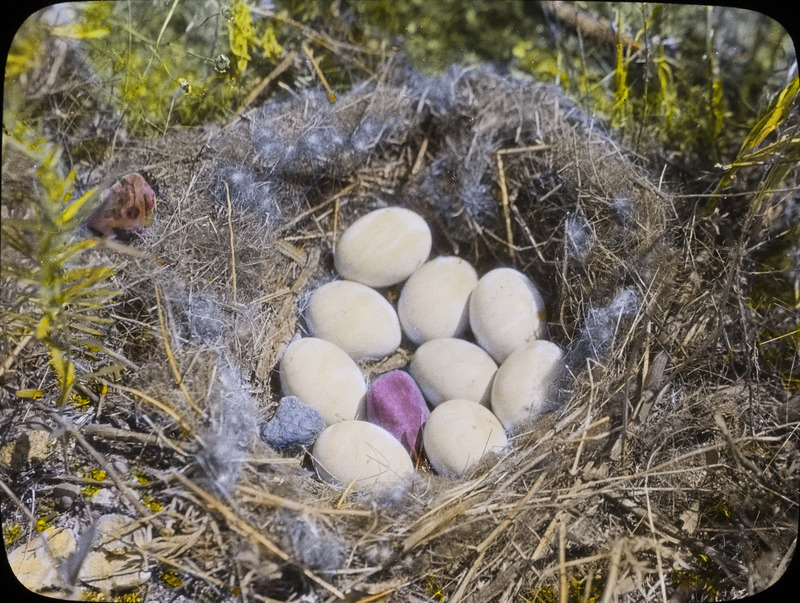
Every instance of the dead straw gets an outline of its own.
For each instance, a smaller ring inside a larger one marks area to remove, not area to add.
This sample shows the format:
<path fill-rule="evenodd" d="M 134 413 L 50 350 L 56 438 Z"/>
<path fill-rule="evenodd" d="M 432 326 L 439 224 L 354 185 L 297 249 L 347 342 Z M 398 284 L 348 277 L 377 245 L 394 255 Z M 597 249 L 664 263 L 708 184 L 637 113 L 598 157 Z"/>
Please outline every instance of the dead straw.
<path fill-rule="evenodd" d="M 234 530 L 246 538 L 261 545 L 271 554 L 282 561 L 292 564 L 307 577 L 322 587 L 338 599 L 345 600 L 345 595 L 335 587 L 312 572 L 304 566 L 292 561 L 291 557 L 280 548 L 259 530 L 252 525 L 214 495 L 194 483 L 176 471 L 171 471 L 170 476 L 179 482 L 196 496 L 204 503 L 204 507 L 221 515 L 228 525 Z"/>
<path fill-rule="evenodd" d="M 475 549 L 477 556 L 470 566 L 469 570 L 460 582 L 454 593 L 450 599 L 451 603 L 458 603 L 462 599 L 467 587 L 474 578 L 484 560 L 487 549 L 499 538 L 515 519 L 522 509 L 539 489 L 544 482 L 547 476 L 547 472 L 545 469 L 539 476 L 528 491 L 514 506 L 498 525 Z"/>
<path fill-rule="evenodd" d="M 162 304 L 162 297 L 160 288 L 156 287 L 156 297 L 159 325 L 166 354 L 176 382 L 187 403 L 194 411 L 198 417 L 204 417 L 204 413 L 197 405 L 194 401 L 193 397 L 185 385 L 184 379 L 181 375 L 171 346 L 169 342 L 170 339 L 167 330 L 166 321 Z"/>
<path fill-rule="evenodd" d="M 232 207 L 228 182 L 223 182 L 225 188 L 227 211 L 227 217 L 230 245 L 231 267 L 231 287 L 234 306 L 236 303 L 237 292 L 236 288 L 237 286 L 236 269 L 236 258 L 234 232 L 232 218 Z"/>

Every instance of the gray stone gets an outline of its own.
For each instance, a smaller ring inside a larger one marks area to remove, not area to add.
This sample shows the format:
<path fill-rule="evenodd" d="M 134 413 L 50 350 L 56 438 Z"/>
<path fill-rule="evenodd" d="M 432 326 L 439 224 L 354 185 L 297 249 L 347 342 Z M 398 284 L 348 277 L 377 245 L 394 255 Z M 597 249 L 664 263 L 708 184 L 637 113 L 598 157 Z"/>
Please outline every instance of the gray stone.
<path fill-rule="evenodd" d="M 274 417 L 261 427 L 261 439 L 271 447 L 282 450 L 309 446 L 326 427 L 325 421 L 317 410 L 304 404 L 295 396 L 283 396 Z"/>

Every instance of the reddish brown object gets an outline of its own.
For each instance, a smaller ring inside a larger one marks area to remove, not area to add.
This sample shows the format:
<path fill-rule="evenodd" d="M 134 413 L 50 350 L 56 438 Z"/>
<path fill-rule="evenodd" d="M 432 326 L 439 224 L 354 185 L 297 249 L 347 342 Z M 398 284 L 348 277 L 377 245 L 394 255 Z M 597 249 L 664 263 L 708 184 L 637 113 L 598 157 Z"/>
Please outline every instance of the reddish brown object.
<path fill-rule="evenodd" d="M 155 192 L 143 177 L 137 173 L 132 173 L 123 177 L 104 193 L 104 201 L 94 212 L 91 216 L 88 223 L 89 228 L 100 237 L 115 239 L 129 240 L 137 232 L 153 224 L 155 209 Z"/>

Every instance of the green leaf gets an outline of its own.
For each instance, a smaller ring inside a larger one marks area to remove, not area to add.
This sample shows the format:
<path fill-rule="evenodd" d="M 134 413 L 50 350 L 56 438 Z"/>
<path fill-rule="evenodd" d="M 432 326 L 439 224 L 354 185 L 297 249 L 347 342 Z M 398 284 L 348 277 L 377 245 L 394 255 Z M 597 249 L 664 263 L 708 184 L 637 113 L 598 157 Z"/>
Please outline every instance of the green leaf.
<path fill-rule="evenodd" d="M 800 162 L 800 138 L 795 137 L 794 143 L 785 145 L 783 150 L 777 155 L 779 158 L 770 168 L 766 176 L 759 187 L 758 191 L 751 205 L 751 212 L 756 212 L 764 202 L 778 190 L 789 175 L 789 174 L 798 169 Z"/>
<path fill-rule="evenodd" d="M 10 278 L 24 285 L 39 285 L 39 280 L 37 277 L 37 271 L 17 265 L 5 262 L 0 265 L 0 274 L 4 277 Z"/>
<path fill-rule="evenodd" d="M 68 283 L 73 283 L 82 279 L 91 279 L 91 284 L 110 277 L 114 275 L 114 269 L 109 266 L 96 266 L 94 267 L 84 267 L 76 268 L 64 271 L 61 275 L 61 282 L 65 284 Z"/>
<path fill-rule="evenodd" d="M 63 290 L 56 296 L 56 301 L 60 304 L 70 304 L 74 298 L 92 296 L 94 292 L 89 288 L 97 283 L 107 278 L 109 273 L 113 274 L 113 271 L 103 267 L 97 267 L 97 272 L 90 277 L 86 278 Z"/>
<path fill-rule="evenodd" d="M 757 146 L 770 134 L 778 129 L 785 120 L 793 107 L 796 96 L 800 87 L 800 80 L 796 74 L 791 80 L 771 102 L 743 142 L 738 155 Z"/>
<path fill-rule="evenodd" d="M 56 375 L 60 389 L 60 393 L 56 405 L 61 406 L 68 398 L 74 384 L 75 378 L 75 366 L 52 341 L 46 340 L 44 342 L 48 349 L 50 357 L 50 363 Z"/>
<path fill-rule="evenodd" d="M 91 323 L 99 325 L 109 325 L 114 323 L 113 319 L 73 311 L 71 312 L 65 312 L 65 317 L 71 321 L 71 326 L 78 326 L 78 324 L 82 324 Z"/>
<path fill-rule="evenodd" d="M 646 18 L 641 28 L 637 32 L 634 38 L 637 42 L 641 41 L 647 33 L 649 31 L 652 29 L 656 19 L 661 11 L 661 4 L 655 4 L 649 15 Z"/>
<path fill-rule="evenodd" d="M 1 225 L 2 229 L 2 239 L 13 248 L 24 255 L 29 258 L 34 259 L 34 247 L 29 237 L 35 233 L 35 229 L 32 228 L 30 221 L 16 220 L 8 218 L 4 218 Z"/>
<path fill-rule="evenodd" d="M 6 59 L 5 76 L 6 84 L 14 81 L 25 73 L 32 73 L 47 53 L 42 52 L 44 33 L 31 18 L 28 22 L 24 23 L 13 40 Z"/>
<path fill-rule="evenodd" d="M 71 23 L 66 25 L 56 26 L 51 29 L 52 34 L 56 37 L 78 40 L 82 40 L 102 38 L 108 36 L 110 32 L 110 28 L 106 26 L 92 28 L 80 23 Z"/>
<path fill-rule="evenodd" d="M 249 8 L 245 3 L 240 0 L 233 0 L 231 5 L 232 19 L 228 21 L 229 41 L 229 47 L 231 52 L 237 59 L 237 70 L 240 74 L 244 72 L 251 58 L 250 50 L 254 47 L 258 40 L 255 35 Z"/>
<path fill-rule="evenodd" d="M 720 179 L 715 192 L 703 212 L 706 216 L 714 208 L 724 190 L 731 185 L 741 165 L 749 165 L 755 155 L 760 162 L 766 160 L 763 154 L 752 151 L 759 144 L 770 134 L 782 126 L 795 104 L 800 83 L 798 76 L 794 76 L 790 82 L 773 99 L 745 138 L 734 162 L 725 167 L 725 171 Z M 776 182 L 781 183 L 792 170 L 790 165 L 785 165 L 784 157 L 770 169 L 771 176 L 768 174 L 751 206 L 751 211 L 756 211 L 763 202 L 768 190 L 774 190 Z M 780 143 L 788 145 L 788 149 L 781 151 L 776 150 L 775 155 L 781 152 L 788 152 L 792 157 L 796 156 L 794 150 L 798 145 L 794 142 L 796 137 L 792 137 L 789 141 Z M 763 188 L 769 179 L 769 189 Z"/>
<path fill-rule="evenodd" d="M 60 148 L 56 146 L 47 152 L 38 168 L 35 171 L 35 177 L 39 184 L 45 189 L 46 197 L 42 200 L 44 203 L 44 208 L 48 214 L 55 213 L 51 210 L 57 203 L 70 200 L 75 178 L 76 180 L 77 175 L 74 171 L 70 171 L 66 176 L 62 176 L 59 170 Z"/>
<path fill-rule="evenodd" d="M 93 238 L 87 238 L 57 247 L 50 252 L 50 254 L 54 261 L 65 264 L 77 254 L 83 250 L 95 247 L 98 243 L 98 240 Z"/>
<path fill-rule="evenodd" d="M 81 209 L 91 200 L 95 198 L 96 188 L 93 188 L 71 203 L 61 214 L 55 221 L 55 225 L 66 228 L 77 218 L 81 218 Z M 90 207 L 88 211 L 83 213 L 88 214 L 94 208 Z"/>
<path fill-rule="evenodd" d="M 623 51 L 625 47 L 619 39 L 616 44 L 615 63 L 615 67 L 613 77 L 613 98 L 611 122 L 612 127 L 619 127 L 628 123 L 627 117 L 629 113 L 629 108 L 628 101 L 630 90 L 627 83 L 628 75 L 627 64 L 627 60 Z M 620 23 L 617 27 L 621 27 Z"/>
<path fill-rule="evenodd" d="M 270 23 L 266 28 L 260 40 L 260 42 L 264 56 L 269 59 L 278 59 L 283 55 L 284 49 L 277 40 L 274 24 Z"/>
<path fill-rule="evenodd" d="M 102 336 L 102 332 L 82 324 L 79 322 L 72 321 L 69 325 L 71 329 L 75 329 L 76 330 L 98 338 Z M 70 338 L 70 340 L 74 340 L 74 338 Z"/>
<path fill-rule="evenodd" d="M 116 297 L 122 294 L 121 291 L 108 288 L 94 287 L 86 290 L 70 294 L 69 304 L 72 306 L 89 306 L 90 302 L 78 302 L 77 300 L 84 298 L 99 300 L 104 300 Z M 97 309 L 104 307 L 104 304 L 95 302 L 91 305 L 97 305 Z"/>
<path fill-rule="evenodd" d="M 737 168 L 749 166 L 761 165 L 774 158 L 778 157 L 793 145 L 800 144 L 800 134 L 796 134 L 792 136 L 784 136 L 773 142 L 745 153 L 733 163 L 725 166 L 724 169 L 729 170 L 734 167 Z"/>
<path fill-rule="evenodd" d="M 37 339 L 44 341 L 48 337 L 52 330 L 53 315 L 47 313 L 39 322 L 37 326 L 36 333 Z"/>

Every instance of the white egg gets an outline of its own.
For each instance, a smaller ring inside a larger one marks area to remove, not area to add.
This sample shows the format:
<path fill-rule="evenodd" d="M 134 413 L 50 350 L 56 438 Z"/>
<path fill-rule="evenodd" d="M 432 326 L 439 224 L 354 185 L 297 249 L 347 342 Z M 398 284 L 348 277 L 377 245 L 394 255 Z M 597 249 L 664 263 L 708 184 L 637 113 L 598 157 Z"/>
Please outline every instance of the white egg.
<path fill-rule="evenodd" d="M 468 399 L 488 407 L 490 400 L 491 386 L 493 378 L 497 370 L 497 365 L 483 349 L 465 340 L 453 338 L 443 338 L 426 341 L 417 349 L 409 367 L 409 371 L 429 403 L 435 406 L 446 400 L 455 399 Z"/>
<path fill-rule="evenodd" d="M 430 229 L 422 217 L 407 208 L 391 207 L 373 211 L 358 219 L 343 232 L 337 244 L 334 259 L 335 268 L 343 278 L 359 282 L 372 287 L 385 287 L 402 282 L 426 261 L 430 253 L 432 242 Z"/>
<path fill-rule="evenodd" d="M 317 439 L 313 449 L 314 464 L 321 479 L 346 487 L 352 483 L 356 489 L 387 489 L 411 481 L 415 473 L 413 464 L 408 452 L 398 440 L 382 427 L 363 421 L 354 420 L 336 423 L 326 428 Z"/>
<path fill-rule="evenodd" d="M 355 419 L 363 410 L 363 404 L 367 388 L 364 378 L 358 366 L 344 351 L 332 343 L 318 338 L 303 338 L 297 340 L 288 346 L 280 362 L 280 378 L 283 394 L 296 396 L 303 404 L 315 408 L 328 426 L 338 421 Z"/>
<path fill-rule="evenodd" d="M 455 337 L 463 335 L 468 325 L 468 305 L 469 295 L 479 280 L 474 268 L 466 260 L 456 257 L 437 257 L 423 265 L 413 273 L 403 287 L 398 303 L 398 314 L 403 330 L 411 341 L 417 344 L 436 338 Z"/>
<path fill-rule="evenodd" d="M 543 334 L 544 306 L 543 298 L 529 278 L 517 270 L 509 268 L 499 268 L 486 273 L 474 288 L 470 297 L 469 310 L 470 324 L 478 344 L 492 356 L 498 363 L 502 363 L 512 352 L 532 340 L 537 339 Z"/>
<path fill-rule="evenodd" d="M 423 435 L 423 445 L 428 458 L 437 473 L 444 475 L 465 476 L 486 454 L 501 451 L 507 444 L 507 438 L 502 425 L 494 415 L 485 407 L 471 400 L 456 399 L 443 402 L 432 411 L 424 428 Z"/>
<path fill-rule="evenodd" d="M 510 431 L 524 421 L 547 411 L 548 396 L 555 382 L 563 369 L 563 354 L 558 345 L 544 340 L 535 340 L 515 351 L 502 363 L 495 376 L 491 394 L 491 409 L 506 429 Z"/>
<path fill-rule="evenodd" d="M 327 283 L 316 289 L 309 299 L 306 316 L 309 327 L 314 336 L 334 343 L 354 359 L 358 361 L 366 359 L 379 359 L 395 351 L 400 344 L 402 336 L 399 321 L 393 306 L 374 289 L 353 281 L 340 280 Z"/>

